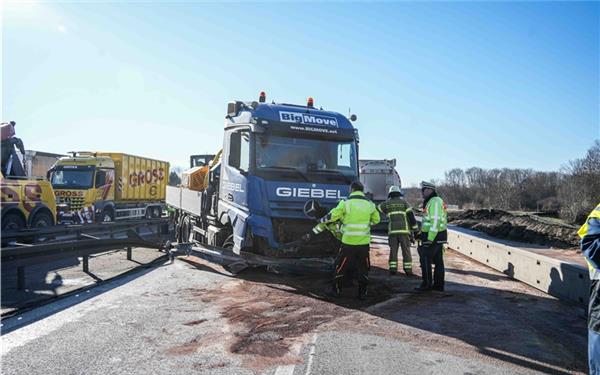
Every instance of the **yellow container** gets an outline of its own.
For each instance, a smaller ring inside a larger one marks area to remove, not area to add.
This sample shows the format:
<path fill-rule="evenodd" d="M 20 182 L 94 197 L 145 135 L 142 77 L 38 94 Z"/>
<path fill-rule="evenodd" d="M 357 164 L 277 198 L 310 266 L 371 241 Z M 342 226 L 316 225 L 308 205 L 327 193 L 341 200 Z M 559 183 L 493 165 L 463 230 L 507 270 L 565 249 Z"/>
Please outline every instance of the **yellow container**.
<path fill-rule="evenodd" d="M 163 201 L 165 200 L 169 174 L 169 163 L 153 159 L 121 153 L 97 152 L 96 156 L 105 156 L 109 157 L 113 160 L 115 168 L 115 180 L 117 184 L 115 192 L 115 202 Z"/>

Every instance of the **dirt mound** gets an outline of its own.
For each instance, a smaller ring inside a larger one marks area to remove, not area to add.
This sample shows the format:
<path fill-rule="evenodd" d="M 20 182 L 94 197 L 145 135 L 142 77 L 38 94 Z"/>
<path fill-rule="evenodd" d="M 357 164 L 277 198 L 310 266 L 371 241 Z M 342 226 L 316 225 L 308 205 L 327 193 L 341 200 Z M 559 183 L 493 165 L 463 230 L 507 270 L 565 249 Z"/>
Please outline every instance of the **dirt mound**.
<path fill-rule="evenodd" d="M 513 213 L 494 209 L 470 210 L 449 214 L 449 222 L 455 225 L 483 232 L 494 237 L 502 238 L 511 240 L 561 248 L 572 248 L 579 246 L 579 238 L 576 232 L 578 228 L 575 226 L 563 223 L 558 220 L 550 218 L 546 218 L 524 213 Z"/>

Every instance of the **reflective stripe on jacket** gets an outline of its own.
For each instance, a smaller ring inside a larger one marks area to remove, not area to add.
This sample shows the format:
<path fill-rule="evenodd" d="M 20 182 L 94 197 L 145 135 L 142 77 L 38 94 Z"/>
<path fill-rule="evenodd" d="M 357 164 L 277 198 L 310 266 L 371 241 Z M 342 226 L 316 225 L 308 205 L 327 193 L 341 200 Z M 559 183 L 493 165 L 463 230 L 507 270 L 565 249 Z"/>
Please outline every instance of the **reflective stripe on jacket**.
<path fill-rule="evenodd" d="M 600 203 L 591 213 L 590 213 L 585 222 L 578 231 L 578 234 L 581 238 L 581 249 L 583 252 L 587 262 L 590 273 L 590 279 L 595 280 L 600 280 Z"/>
<path fill-rule="evenodd" d="M 447 228 L 447 213 L 442 199 L 438 196 L 434 196 L 427 201 L 427 202 L 423 216 L 421 229 L 423 233 L 427 233 L 427 237 L 428 241 L 433 241 L 439 232 L 445 231 Z"/>
<path fill-rule="evenodd" d="M 414 217 L 414 214 L 409 204 L 402 197 L 395 197 L 389 199 L 378 206 L 379 211 L 387 215 L 389 219 L 388 224 L 388 234 L 407 234 L 418 229 L 417 223 Z"/>
<path fill-rule="evenodd" d="M 321 233 L 325 230 L 327 230 L 333 234 L 337 239 L 341 241 L 342 237 L 342 233 L 341 231 L 340 224 L 336 222 L 331 222 L 333 223 L 320 223 L 315 226 L 312 231 L 316 235 Z"/>
<path fill-rule="evenodd" d="M 371 239 L 370 230 L 370 226 L 379 223 L 380 217 L 378 212 L 374 203 L 367 199 L 362 192 L 357 191 L 350 194 L 348 199 L 342 201 L 325 216 L 320 220 L 320 224 L 325 224 L 334 223 L 339 221 L 341 223 L 342 243 L 349 245 L 360 245 L 369 244 Z"/>

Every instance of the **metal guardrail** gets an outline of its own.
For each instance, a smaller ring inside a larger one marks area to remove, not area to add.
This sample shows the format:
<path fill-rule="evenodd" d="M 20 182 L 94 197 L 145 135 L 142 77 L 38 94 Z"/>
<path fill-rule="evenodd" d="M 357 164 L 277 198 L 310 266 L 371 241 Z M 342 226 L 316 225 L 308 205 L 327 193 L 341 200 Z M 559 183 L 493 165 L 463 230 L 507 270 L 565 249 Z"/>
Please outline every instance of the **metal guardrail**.
<path fill-rule="evenodd" d="M 132 260 L 132 247 L 142 247 L 164 249 L 162 237 L 168 224 L 168 218 L 122 222 L 81 225 L 73 225 L 52 227 L 14 232 L 2 232 L 2 246 L 0 250 L 0 259 L 3 264 L 17 268 L 17 289 L 25 289 L 25 267 L 38 264 L 74 257 L 82 257 L 83 271 L 89 273 L 89 256 L 95 254 L 117 249 L 127 249 L 127 260 Z"/>
<path fill-rule="evenodd" d="M 156 219 L 150 219 L 132 220 L 102 223 L 90 224 L 77 224 L 59 225 L 48 227 L 18 230 L 6 230 L 2 231 L 1 236 L 2 247 L 19 246 L 26 245 L 26 242 L 31 243 L 35 243 L 41 240 L 46 241 L 49 239 L 63 239 L 69 236 L 75 236 L 122 232 L 130 229 L 134 229 L 142 227 L 148 227 L 168 224 L 168 218 L 158 218 Z"/>

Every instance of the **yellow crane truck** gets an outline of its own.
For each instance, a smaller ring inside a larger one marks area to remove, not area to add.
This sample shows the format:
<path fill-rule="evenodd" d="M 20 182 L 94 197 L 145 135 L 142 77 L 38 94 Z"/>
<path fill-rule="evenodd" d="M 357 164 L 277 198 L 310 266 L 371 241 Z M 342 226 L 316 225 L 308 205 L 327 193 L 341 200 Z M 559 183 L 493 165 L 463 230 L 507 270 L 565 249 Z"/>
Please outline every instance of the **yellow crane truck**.
<path fill-rule="evenodd" d="M 27 177 L 23 163 L 17 152 L 18 148 L 23 156 L 25 152 L 23 142 L 15 136 L 15 122 L 0 123 L 1 134 L 0 157 L 1 166 L 0 179 L 0 202 L 1 230 L 18 230 L 26 228 L 35 228 L 55 225 L 57 209 L 52 187 L 49 182 L 40 177 Z"/>
<path fill-rule="evenodd" d="M 161 217 L 165 206 L 165 197 L 169 174 L 169 163 L 157 160 L 122 153 L 106 152 L 71 152 L 71 156 L 60 158 L 49 171 L 49 177 L 59 206 L 58 219 L 60 223 L 76 223 L 107 222 L 118 220 Z"/>
<path fill-rule="evenodd" d="M 0 174 L 0 184 L 1 196 L 0 203 L 2 215 L 2 230 L 17 230 L 27 228 L 34 228 L 45 227 L 54 225 L 57 211 L 54 195 L 50 183 L 40 178 L 30 178 L 9 176 L 5 178 L 3 174 Z"/>

